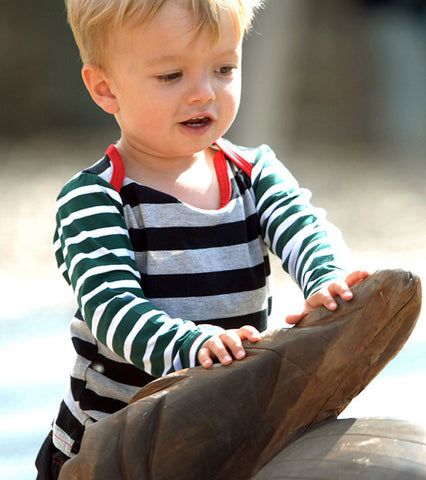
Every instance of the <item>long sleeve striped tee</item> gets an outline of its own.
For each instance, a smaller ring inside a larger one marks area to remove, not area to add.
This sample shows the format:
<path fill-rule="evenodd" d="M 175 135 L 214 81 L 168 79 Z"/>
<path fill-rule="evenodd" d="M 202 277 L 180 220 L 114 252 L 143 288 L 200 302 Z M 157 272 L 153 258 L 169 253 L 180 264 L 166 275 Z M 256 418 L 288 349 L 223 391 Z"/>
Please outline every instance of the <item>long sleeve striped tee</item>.
<path fill-rule="evenodd" d="M 110 146 L 102 160 L 72 178 L 61 191 L 57 201 L 57 226 L 54 240 L 55 254 L 60 271 L 73 289 L 78 303 L 78 310 L 71 323 L 72 340 L 76 355 L 69 387 L 65 394 L 53 427 L 53 442 L 67 457 L 77 454 L 85 428 L 93 422 L 124 407 L 139 389 L 153 379 L 183 368 L 196 366 L 197 351 L 205 340 L 224 329 L 250 324 L 261 330 L 265 330 L 271 308 L 269 250 L 281 259 L 283 267 L 300 287 L 306 298 L 318 290 L 324 282 L 345 276 L 344 260 L 346 248 L 337 229 L 326 221 L 324 212 L 310 205 L 310 192 L 301 188 L 267 145 L 252 149 L 240 148 L 222 139 L 216 143 L 215 166 L 221 193 L 221 207 L 216 210 L 204 210 L 187 204 L 167 194 L 145 186 L 126 177 L 122 160 L 115 146 Z"/>

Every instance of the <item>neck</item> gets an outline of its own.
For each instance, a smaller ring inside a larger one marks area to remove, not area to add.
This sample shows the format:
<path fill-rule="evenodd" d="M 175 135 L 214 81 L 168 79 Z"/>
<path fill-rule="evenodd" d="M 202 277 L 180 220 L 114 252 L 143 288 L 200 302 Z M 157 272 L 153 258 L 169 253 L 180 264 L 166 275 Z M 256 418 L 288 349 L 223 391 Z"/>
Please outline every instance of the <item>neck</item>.
<path fill-rule="evenodd" d="M 117 148 L 122 158 L 125 168 L 127 177 L 136 179 L 135 175 L 138 177 L 145 174 L 150 174 L 163 177 L 173 178 L 177 178 L 183 173 L 192 168 L 195 164 L 206 161 L 206 150 L 183 156 L 166 156 L 157 155 L 142 149 L 136 148 L 122 138 L 117 142 Z"/>
<path fill-rule="evenodd" d="M 166 157 L 147 155 L 143 152 L 129 149 L 121 139 L 117 144 L 117 148 L 122 157 L 127 177 L 139 183 L 171 195 L 178 199 L 194 206 L 206 209 L 215 209 L 219 207 L 220 201 L 220 191 L 214 165 L 214 158 L 215 152 L 211 149 L 195 153 L 193 155 L 178 157 Z"/>

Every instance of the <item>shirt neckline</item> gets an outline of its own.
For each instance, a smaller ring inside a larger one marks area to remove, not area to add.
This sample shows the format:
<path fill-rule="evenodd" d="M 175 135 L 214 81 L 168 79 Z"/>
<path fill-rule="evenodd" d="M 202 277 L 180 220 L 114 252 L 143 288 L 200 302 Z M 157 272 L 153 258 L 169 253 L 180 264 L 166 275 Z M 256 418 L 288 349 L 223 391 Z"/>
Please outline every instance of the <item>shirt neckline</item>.
<path fill-rule="evenodd" d="M 219 185 L 220 197 L 220 204 L 217 209 L 213 209 L 210 211 L 220 210 L 229 204 L 231 198 L 232 192 L 226 157 L 220 146 L 214 156 L 214 166 Z M 111 186 L 119 193 L 126 177 L 124 164 L 121 156 L 115 144 L 111 144 L 106 151 L 106 155 L 109 159 L 112 165 L 112 174 L 110 182 Z M 160 191 L 129 178 L 132 182 L 176 199 L 179 202 L 186 205 L 186 203 L 178 199 L 172 195 L 165 192 Z M 199 209 L 201 208 L 190 205 L 191 207 Z M 208 209 L 200 209 L 204 211 Z"/>

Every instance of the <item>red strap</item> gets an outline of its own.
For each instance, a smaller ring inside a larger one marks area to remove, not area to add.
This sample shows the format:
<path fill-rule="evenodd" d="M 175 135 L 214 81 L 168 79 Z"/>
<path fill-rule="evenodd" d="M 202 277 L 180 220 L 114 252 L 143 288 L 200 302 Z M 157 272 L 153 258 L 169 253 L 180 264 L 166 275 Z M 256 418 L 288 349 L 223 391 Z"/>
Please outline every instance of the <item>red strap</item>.
<path fill-rule="evenodd" d="M 225 155 L 245 173 L 249 176 L 251 176 L 253 165 L 242 157 L 235 151 L 230 146 L 223 138 L 219 138 L 215 143 L 221 151 L 215 156 L 215 166 L 218 176 L 221 194 L 221 199 L 220 208 L 221 208 L 229 203 L 231 195 L 231 190 L 225 162 L 223 155 Z M 115 190 L 120 192 L 125 174 L 125 168 L 120 154 L 115 145 L 111 144 L 107 149 L 106 154 L 110 160 L 113 168 L 113 171 L 110 183 Z"/>
<path fill-rule="evenodd" d="M 218 178 L 220 194 L 220 209 L 227 205 L 231 198 L 231 188 L 225 156 L 223 152 L 220 151 L 215 154 L 214 159 L 215 170 Z"/>
<path fill-rule="evenodd" d="M 222 152 L 235 164 L 245 173 L 250 177 L 252 171 L 253 165 L 242 157 L 235 151 L 232 148 L 223 138 L 219 138 L 215 143 Z"/>
<path fill-rule="evenodd" d="M 111 144 L 107 149 L 106 154 L 109 158 L 111 162 L 113 169 L 112 176 L 110 182 L 111 186 L 118 192 L 120 192 L 124 178 L 125 174 L 125 170 L 123 162 L 120 154 L 117 149 L 115 145 Z"/>

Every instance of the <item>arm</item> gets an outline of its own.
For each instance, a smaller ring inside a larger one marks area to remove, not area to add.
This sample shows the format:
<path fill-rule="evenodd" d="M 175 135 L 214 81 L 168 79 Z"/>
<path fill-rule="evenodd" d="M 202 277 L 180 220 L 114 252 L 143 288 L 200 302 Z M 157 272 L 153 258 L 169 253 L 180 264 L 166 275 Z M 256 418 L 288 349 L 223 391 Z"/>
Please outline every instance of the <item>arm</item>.
<path fill-rule="evenodd" d="M 267 147 L 261 147 L 252 171 L 252 181 L 260 223 L 262 236 L 272 251 L 281 258 L 283 267 L 300 287 L 306 300 L 305 308 L 301 315 L 287 317 L 288 323 L 295 323 L 322 304 L 331 310 L 337 307 L 333 297 L 339 296 L 346 301 L 352 298 L 350 287 L 367 276 L 367 272 L 354 272 L 348 276 L 347 269 L 349 251 L 343 240 L 339 230 L 326 220 L 324 211 L 313 207 L 310 202 L 310 192 L 300 188 L 295 179 L 275 157 L 272 151 Z"/>
<path fill-rule="evenodd" d="M 301 288 L 306 299 L 320 289 L 323 284 L 333 281 L 345 279 L 347 275 L 347 265 L 349 257 L 349 251 L 343 240 L 339 230 L 327 221 L 323 210 L 313 207 L 310 201 L 311 194 L 307 190 L 300 188 L 297 182 L 284 166 L 276 159 L 272 151 L 267 147 L 261 147 L 252 171 L 252 181 L 261 230 L 261 234 L 271 251 L 281 258 L 283 268 Z"/>
<path fill-rule="evenodd" d="M 171 318 L 165 313 L 159 310 L 145 298 L 140 282 L 140 276 L 134 260 L 134 255 L 124 219 L 121 198 L 109 184 L 96 176 L 82 173 L 70 181 L 61 193 L 57 202 L 57 228 L 55 236 L 55 250 L 58 265 L 68 283 L 72 285 L 83 316 L 96 339 L 129 362 L 152 375 L 158 377 L 175 370 L 196 365 L 199 347 L 213 335 L 224 332 L 221 328 L 208 325 L 197 326 L 192 322 Z"/>

